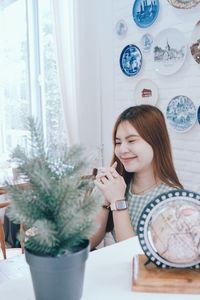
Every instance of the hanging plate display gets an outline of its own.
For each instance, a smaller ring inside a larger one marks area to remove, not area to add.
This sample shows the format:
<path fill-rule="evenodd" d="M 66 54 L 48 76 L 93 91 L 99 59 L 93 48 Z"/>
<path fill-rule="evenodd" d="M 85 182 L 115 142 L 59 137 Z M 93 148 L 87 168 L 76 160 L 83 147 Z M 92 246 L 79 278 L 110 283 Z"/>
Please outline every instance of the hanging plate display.
<path fill-rule="evenodd" d="M 152 52 L 154 66 L 156 71 L 161 74 L 164 75 L 170 75 L 176 72 L 180 69 L 183 64 L 185 60 L 187 48 L 187 45 L 183 33 L 178 30 L 173 28 L 169 28 L 162 31 L 156 36 L 154 40 L 152 49 L 153 53 Z"/>
<path fill-rule="evenodd" d="M 128 28 L 126 22 L 122 19 L 117 22 L 115 27 L 117 36 L 120 38 L 124 38 L 127 32 Z"/>
<path fill-rule="evenodd" d="M 199 64 L 200 64 L 200 21 L 198 21 L 194 28 L 194 29 L 191 36 L 190 49 L 192 55 L 195 61 Z"/>
<path fill-rule="evenodd" d="M 200 106 L 199 106 L 197 114 L 198 122 L 200 125 Z"/>
<path fill-rule="evenodd" d="M 196 121 L 197 115 L 195 106 L 191 99 L 186 96 L 181 95 L 173 98 L 169 103 L 167 107 L 166 114 L 166 118 L 169 124 L 175 131 L 180 132 L 185 132 L 191 129 L 195 123 Z"/>
<path fill-rule="evenodd" d="M 192 7 L 198 5 L 196 4 L 200 3 L 200 0 L 168 0 L 169 3 L 173 6 L 177 8 L 181 8 L 185 9 L 192 8 Z"/>
<path fill-rule="evenodd" d="M 136 45 L 131 44 L 129 45 L 128 45 L 123 49 L 121 54 L 120 57 L 120 66 L 123 73 L 128 76 L 135 76 L 140 71 L 142 64 L 142 54 L 140 50 Z"/>
<path fill-rule="evenodd" d="M 140 244 L 145 254 L 149 259 L 146 263 L 150 262 L 150 261 L 163 268 L 169 267 L 184 268 L 192 267 L 198 269 L 200 268 L 200 195 L 196 193 L 185 190 L 174 190 L 167 193 L 161 194 L 148 204 L 144 209 L 141 215 L 138 225 L 137 232 Z"/>
<path fill-rule="evenodd" d="M 136 25 L 142 28 L 146 28 L 152 25 L 156 19 L 158 15 L 159 9 L 159 0 L 135 0 L 133 7 L 133 11 L 132 11 L 134 22 L 135 20 Z"/>
<path fill-rule="evenodd" d="M 153 40 L 150 34 L 147 33 L 143 35 L 140 41 L 141 46 L 142 50 L 146 52 L 150 51 Z"/>
<path fill-rule="evenodd" d="M 158 89 L 156 85 L 152 80 L 148 79 L 142 79 L 136 84 L 134 92 L 134 100 L 137 106 L 138 105 L 145 104 L 152 105 L 156 105 L 158 100 Z"/>

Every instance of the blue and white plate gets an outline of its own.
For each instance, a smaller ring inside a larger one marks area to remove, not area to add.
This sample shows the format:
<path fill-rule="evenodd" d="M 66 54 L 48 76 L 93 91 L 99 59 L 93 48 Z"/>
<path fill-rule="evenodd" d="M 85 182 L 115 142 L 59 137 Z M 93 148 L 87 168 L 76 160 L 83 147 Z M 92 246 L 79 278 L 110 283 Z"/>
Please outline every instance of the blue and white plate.
<path fill-rule="evenodd" d="M 176 72 L 180 69 L 184 62 L 186 57 L 187 48 L 187 44 L 183 33 L 177 29 L 173 28 L 168 28 L 163 30 L 154 38 L 152 50 L 152 56 L 155 69 L 157 72 L 163 75 L 170 75 Z"/>
<path fill-rule="evenodd" d="M 191 99 L 186 96 L 181 95 L 173 98 L 169 103 L 167 107 L 166 113 L 166 117 L 169 124 L 175 131 L 180 132 L 185 132 L 191 129 L 195 123 L 196 122 L 197 114 L 195 106 Z"/>
<path fill-rule="evenodd" d="M 199 106 L 197 114 L 198 123 L 200 124 L 200 106 Z"/>
<path fill-rule="evenodd" d="M 142 54 L 140 50 L 136 45 L 131 44 L 129 45 L 128 45 L 123 49 L 121 54 L 120 57 L 120 66 L 123 73 L 127 76 L 135 76 L 140 71 L 142 64 Z"/>
<path fill-rule="evenodd" d="M 120 19 L 116 24 L 115 28 L 117 36 L 120 38 L 124 38 L 127 32 L 128 28 L 126 22 L 122 19 Z"/>
<path fill-rule="evenodd" d="M 142 50 L 146 52 L 150 51 L 153 40 L 151 35 L 149 33 L 145 33 L 142 37 L 140 41 L 141 46 Z"/>
<path fill-rule="evenodd" d="M 133 7 L 133 11 L 132 11 L 134 22 L 135 20 L 136 25 L 142 28 L 146 28 L 152 25 L 156 19 L 158 15 L 159 9 L 159 0 L 135 0 Z"/>

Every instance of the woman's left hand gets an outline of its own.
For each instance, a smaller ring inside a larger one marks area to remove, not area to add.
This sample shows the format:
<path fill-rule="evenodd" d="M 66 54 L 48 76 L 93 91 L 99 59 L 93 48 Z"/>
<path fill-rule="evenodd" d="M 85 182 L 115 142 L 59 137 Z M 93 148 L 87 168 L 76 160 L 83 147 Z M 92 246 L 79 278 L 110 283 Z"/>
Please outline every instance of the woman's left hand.
<path fill-rule="evenodd" d="M 126 187 L 126 184 L 123 177 L 119 175 L 119 173 L 115 170 L 116 164 L 116 162 L 112 167 L 108 168 L 101 169 L 96 177 L 95 184 L 99 189 L 104 197 L 109 203 L 113 203 L 117 200 L 124 199 Z"/>

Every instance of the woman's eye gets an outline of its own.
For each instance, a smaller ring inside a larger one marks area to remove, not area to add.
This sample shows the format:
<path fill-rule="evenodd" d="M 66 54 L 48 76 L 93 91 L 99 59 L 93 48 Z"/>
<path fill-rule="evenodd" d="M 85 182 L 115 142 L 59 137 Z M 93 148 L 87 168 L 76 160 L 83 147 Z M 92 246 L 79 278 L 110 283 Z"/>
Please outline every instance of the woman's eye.
<path fill-rule="evenodd" d="M 136 140 L 130 140 L 127 142 L 132 143 L 136 142 L 134 141 Z"/>
<path fill-rule="evenodd" d="M 122 143 L 119 142 L 115 142 L 115 145 L 120 145 Z"/>

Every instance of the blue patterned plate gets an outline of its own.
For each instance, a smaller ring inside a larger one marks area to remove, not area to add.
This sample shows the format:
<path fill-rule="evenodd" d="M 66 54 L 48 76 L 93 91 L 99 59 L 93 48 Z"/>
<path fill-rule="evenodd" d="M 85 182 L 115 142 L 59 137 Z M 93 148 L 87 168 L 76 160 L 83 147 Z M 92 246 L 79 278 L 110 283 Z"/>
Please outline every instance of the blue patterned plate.
<path fill-rule="evenodd" d="M 117 36 L 120 38 L 124 38 L 127 32 L 128 28 L 126 22 L 122 19 L 117 22 L 115 27 Z"/>
<path fill-rule="evenodd" d="M 159 0 L 135 0 L 133 7 L 133 11 L 132 11 L 134 22 L 135 20 L 136 25 L 142 28 L 146 28 L 152 25 L 156 19 L 158 15 L 159 9 Z"/>
<path fill-rule="evenodd" d="M 200 106 L 199 106 L 197 114 L 198 122 L 200 125 Z"/>
<path fill-rule="evenodd" d="M 146 52 L 150 51 L 153 40 L 150 34 L 149 33 L 145 33 L 142 37 L 140 41 L 141 46 L 142 50 Z"/>
<path fill-rule="evenodd" d="M 175 131 L 180 132 L 185 132 L 191 129 L 195 123 L 196 121 L 197 115 L 195 106 L 191 99 L 186 96 L 181 95 L 173 98 L 169 103 L 167 107 L 166 113 L 166 117 L 169 124 Z"/>
<path fill-rule="evenodd" d="M 134 76 L 140 71 L 142 64 L 142 54 L 140 50 L 136 45 L 131 44 L 129 45 L 128 45 L 123 49 L 121 54 L 120 57 L 120 66 L 123 73 L 128 76 Z"/>

